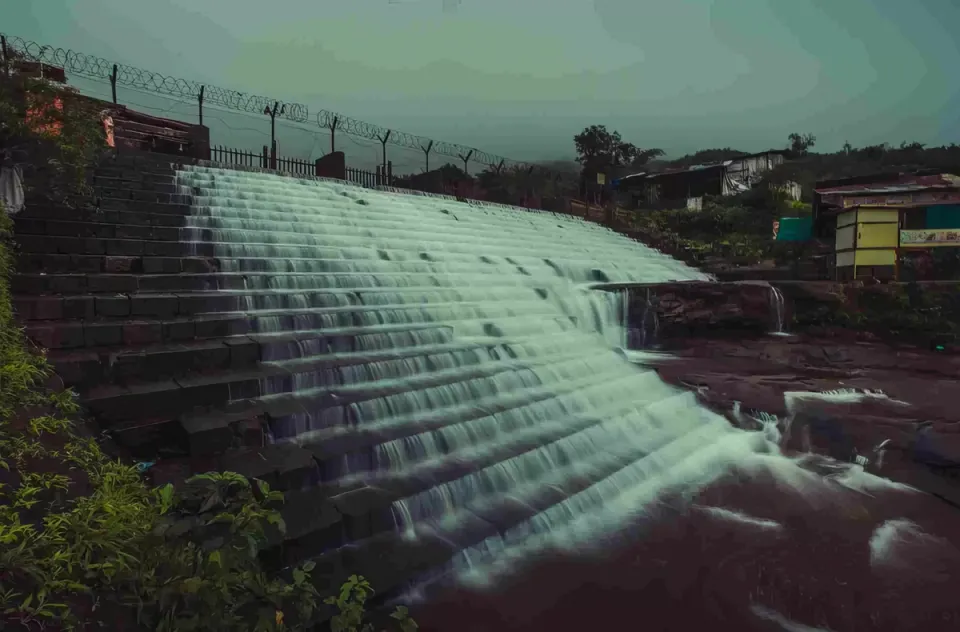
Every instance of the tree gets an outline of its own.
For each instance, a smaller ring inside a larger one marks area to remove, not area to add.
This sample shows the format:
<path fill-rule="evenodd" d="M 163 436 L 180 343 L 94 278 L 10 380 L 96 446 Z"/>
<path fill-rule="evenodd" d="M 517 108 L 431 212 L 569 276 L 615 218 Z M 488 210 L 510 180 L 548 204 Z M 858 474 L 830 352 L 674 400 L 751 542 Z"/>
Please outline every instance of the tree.
<path fill-rule="evenodd" d="M 788 137 L 790 144 L 789 150 L 796 156 L 805 156 L 815 144 L 817 138 L 812 134 L 805 134 L 791 133 Z"/>
<path fill-rule="evenodd" d="M 88 181 L 88 169 L 105 149 L 104 132 L 99 120 L 97 103 L 81 96 L 76 89 L 43 77 L 41 68 L 50 73 L 50 68 L 29 60 L 15 51 L 8 51 L 4 71 L 0 73 L 0 148 L 11 160 L 24 166 L 24 186 L 28 190 L 60 203 L 72 206 L 91 193 Z"/>
<path fill-rule="evenodd" d="M 573 137 L 578 155 L 577 160 L 586 171 L 599 171 L 609 167 L 618 166 L 642 166 L 651 160 L 664 154 L 661 149 L 641 149 L 630 143 L 624 141 L 618 131 L 609 132 L 604 125 L 594 125 L 586 128 L 579 134 Z"/>

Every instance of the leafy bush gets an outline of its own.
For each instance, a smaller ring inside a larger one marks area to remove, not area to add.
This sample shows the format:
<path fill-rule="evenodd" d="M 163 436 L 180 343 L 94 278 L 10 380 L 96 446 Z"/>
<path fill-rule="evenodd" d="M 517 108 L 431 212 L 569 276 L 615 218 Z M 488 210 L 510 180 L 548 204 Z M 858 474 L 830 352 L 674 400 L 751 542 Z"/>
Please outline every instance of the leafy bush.
<path fill-rule="evenodd" d="M 268 542 L 267 529 L 285 530 L 278 508 L 284 496 L 261 482 L 231 472 L 198 474 L 176 490 L 171 484 L 154 490 L 145 485 L 139 468 L 106 455 L 83 424 L 76 423 L 79 411 L 74 392 L 46 389 L 52 371 L 41 350 L 32 350 L 15 321 L 8 284 L 12 247 L 12 223 L 0 205 L 0 630 L 76 630 L 83 629 L 244 632 L 305 630 L 321 599 L 310 575 L 314 562 L 307 562 L 282 576 L 265 573 L 258 558 Z M 28 182 L 59 203 L 74 204 L 89 193 L 88 174 L 104 145 L 95 105 L 72 91 L 28 76 L 0 77 L 0 147 L 27 167 Z M 340 607 L 333 624 L 346 632 L 361 629 L 365 602 L 372 589 L 362 577 L 352 577 L 328 604 Z M 392 615 L 404 632 L 417 629 L 404 608 Z M 27 107 L 35 109 L 27 125 Z M 63 108 L 49 107 L 58 99 Z"/>
<path fill-rule="evenodd" d="M 98 102 L 82 97 L 76 90 L 15 70 L 24 61 L 12 56 L 13 71 L 8 77 L 0 72 L 0 148 L 15 162 L 24 166 L 25 185 L 28 191 L 35 191 L 54 201 L 74 206 L 92 191 L 88 181 L 89 168 L 106 149 L 103 129 L 100 122 Z"/>

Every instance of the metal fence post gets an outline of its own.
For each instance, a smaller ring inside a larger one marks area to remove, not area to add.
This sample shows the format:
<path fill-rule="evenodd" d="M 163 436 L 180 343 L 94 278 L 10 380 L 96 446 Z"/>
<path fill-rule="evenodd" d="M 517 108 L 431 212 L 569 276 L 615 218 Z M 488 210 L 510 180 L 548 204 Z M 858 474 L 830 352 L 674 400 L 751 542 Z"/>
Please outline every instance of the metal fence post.
<path fill-rule="evenodd" d="M 112 92 L 112 100 L 114 104 L 117 104 L 117 88 L 118 68 L 117 64 L 113 64 L 110 79 L 111 88 Z"/>
<path fill-rule="evenodd" d="M 381 142 L 382 148 L 382 164 L 385 168 L 387 161 L 386 154 L 386 145 L 390 137 L 392 132 L 391 130 L 387 130 L 384 136 L 377 135 L 377 139 Z"/>
<path fill-rule="evenodd" d="M 9 71 L 8 67 L 9 61 L 9 57 L 7 45 L 7 41 L 5 36 L 0 35 L 0 52 L 2 52 L 2 70 L 5 77 L 9 76 Z"/>
<path fill-rule="evenodd" d="M 424 150 L 425 158 L 425 173 L 429 172 L 430 154 L 434 144 L 434 140 L 430 140 L 425 148 L 421 145 L 422 152 Z"/>

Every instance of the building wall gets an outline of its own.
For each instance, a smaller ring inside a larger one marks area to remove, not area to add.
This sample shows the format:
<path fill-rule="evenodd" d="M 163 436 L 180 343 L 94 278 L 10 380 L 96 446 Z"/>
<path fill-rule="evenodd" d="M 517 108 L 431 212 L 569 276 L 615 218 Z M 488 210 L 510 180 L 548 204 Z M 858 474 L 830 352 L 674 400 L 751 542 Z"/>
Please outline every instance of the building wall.
<path fill-rule="evenodd" d="M 853 266 L 855 262 L 855 254 L 853 250 L 851 250 L 844 252 L 840 252 L 836 254 L 836 266 L 839 268 L 844 267 Z"/>
<path fill-rule="evenodd" d="M 858 250 L 866 248 L 897 248 L 899 241 L 899 225 L 896 223 L 858 223 L 856 246 Z"/>
<path fill-rule="evenodd" d="M 852 249 L 855 247 L 855 243 L 856 225 L 849 225 L 836 230 L 835 247 L 837 251 Z"/>
<path fill-rule="evenodd" d="M 855 256 L 855 264 L 858 268 L 862 266 L 891 266 L 895 265 L 896 259 L 896 249 L 857 249 Z"/>
<path fill-rule="evenodd" d="M 765 173 L 784 162 L 784 158 L 782 154 L 776 153 L 769 153 L 756 156 L 734 160 L 726 167 L 726 172 L 729 177 L 734 180 L 749 185 L 753 185 Z M 724 191 L 724 195 L 734 193 L 737 191 Z"/>

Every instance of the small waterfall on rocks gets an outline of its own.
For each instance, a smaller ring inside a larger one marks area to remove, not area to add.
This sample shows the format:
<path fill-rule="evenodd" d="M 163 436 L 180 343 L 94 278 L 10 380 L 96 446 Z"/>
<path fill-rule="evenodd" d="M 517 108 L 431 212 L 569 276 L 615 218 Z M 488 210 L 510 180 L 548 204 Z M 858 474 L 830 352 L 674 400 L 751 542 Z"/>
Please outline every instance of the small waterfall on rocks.
<path fill-rule="evenodd" d="M 772 285 L 770 287 L 770 298 L 773 310 L 774 320 L 774 327 L 772 333 L 775 335 L 786 335 L 785 328 L 785 305 L 784 298 L 779 288 Z"/>
<path fill-rule="evenodd" d="M 192 197 L 193 211 L 185 233 L 190 240 L 213 243 L 223 278 L 242 279 L 242 289 L 219 289 L 237 296 L 235 308 L 256 335 L 278 341 L 265 363 L 279 370 L 264 386 L 263 404 L 287 412 L 270 415 L 272 441 L 323 447 L 330 457 L 319 474 L 325 481 L 363 481 L 391 491 L 397 528 L 412 539 L 428 533 L 453 541 L 479 516 L 501 526 L 499 534 L 464 549 L 455 567 L 466 571 L 486 560 L 510 560 L 547 540 L 578 545 L 640 513 L 664 490 L 707 484 L 744 456 L 771 449 L 761 434 L 735 430 L 724 419 L 699 406 L 693 395 L 664 384 L 653 370 L 629 362 L 612 347 L 623 346 L 623 294 L 584 290 L 589 282 L 659 282 L 708 279 L 675 260 L 598 225 L 567 216 L 443 198 L 364 189 L 340 182 L 191 166 L 178 173 L 179 185 Z M 518 505 L 533 514 L 510 522 Z"/>

